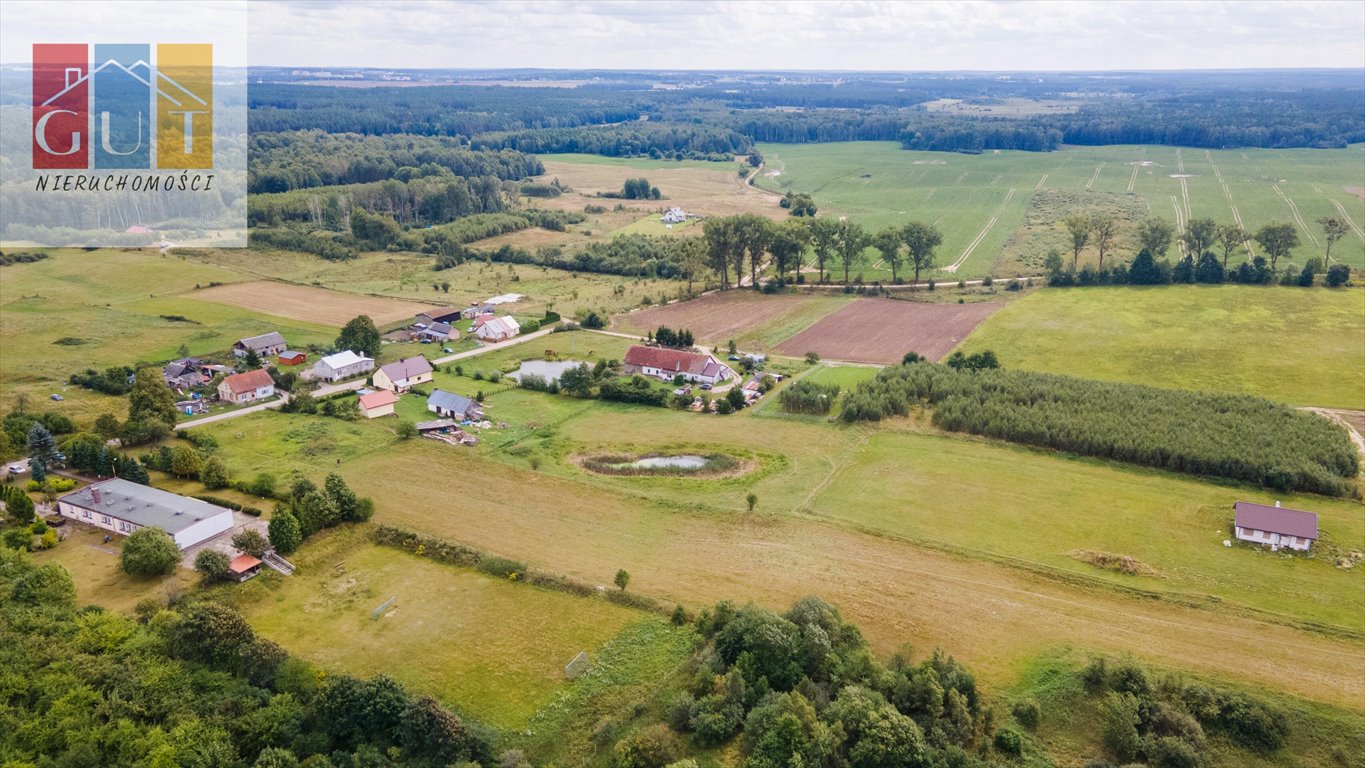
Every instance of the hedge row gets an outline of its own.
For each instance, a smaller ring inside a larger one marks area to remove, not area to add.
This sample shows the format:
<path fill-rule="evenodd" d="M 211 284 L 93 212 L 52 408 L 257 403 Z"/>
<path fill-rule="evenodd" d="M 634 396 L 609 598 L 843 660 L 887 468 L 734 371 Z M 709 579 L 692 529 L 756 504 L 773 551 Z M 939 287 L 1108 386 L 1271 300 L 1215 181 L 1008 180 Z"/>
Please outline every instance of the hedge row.
<path fill-rule="evenodd" d="M 224 498 L 208 495 L 193 495 L 192 498 L 222 507 L 241 512 L 254 517 L 260 517 L 263 513 L 261 509 L 253 506 L 243 505 L 237 502 Z"/>
<path fill-rule="evenodd" d="M 446 564 L 472 568 L 494 576 L 583 597 L 599 594 L 595 586 L 560 575 L 531 570 L 525 563 L 493 555 L 471 547 L 389 525 L 380 525 L 375 528 L 373 539 L 377 544 L 396 548 Z M 619 590 L 607 590 L 603 596 L 610 602 L 667 616 L 670 611 L 653 598 Z"/>

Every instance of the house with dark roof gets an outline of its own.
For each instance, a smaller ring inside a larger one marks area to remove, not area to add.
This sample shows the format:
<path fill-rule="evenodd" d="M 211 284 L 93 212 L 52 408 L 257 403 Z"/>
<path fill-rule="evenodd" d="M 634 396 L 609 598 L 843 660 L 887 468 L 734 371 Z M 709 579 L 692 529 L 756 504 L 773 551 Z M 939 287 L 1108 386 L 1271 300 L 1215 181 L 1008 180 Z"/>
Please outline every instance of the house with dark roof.
<path fill-rule="evenodd" d="M 698 353 L 660 347 L 633 345 L 623 358 L 624 369 L 627 374 L 639 374 L 669 381 L 680 375 L 686 380 L 698 383 L 714 385 L 733 377 L 733 371 L 710 354 Z"/>
<path fill-rule="evenodd" d="M 60 497 L 57 501 L 58 515 L 124 535 L 146 527 L 160 528 L 169 533 L 181 550 L 233 528 L 233 513 L 226 508 L 118 478 L 113 478 L 95 483 Z"/>
<path fill-rule="evenodd" d="M 1284 508 L 1277 501 L 1274 507 L 1250 502 L 1237 501 L 1235 505 L 1235 535 L 1237 539 L 1271 547 L 1272 552 L 1284 547 L 1299 551 L 1308 551 L 1318 536 L 1318 516 L 1314 513 Z"/>
<path fill-rule="evenodd" d="M 458 420 L 478 420 L 483 418 L 483 410 L 476 401 L 460 395 L 442 390 L 437 389 L 428 397 L 427 404 L 428 410 L 442 417 Z"/>
<path fill-rule="evenodd" d="M 415 338 L 419 340 L 427 340 L 440 343 L 459 339 L 459 331 L 448 322 L 434 322 L 429 325 L 418 328 L 414 334 Z"/>
<path fill-rule="evenodd" d="M 282 335 L 276 331 L 262 335 L 241 339 L 233 345 L 233 354 L 238 357 L 245 357 L 249 351 L 254 351 L 261 358 L 278 355 L 287 349 L 287 345 Z"/>
<path fill-rule="evenodd" d="M 463 310 L 458 307 L 450 306 L 430 309 L 416 315 L 415 320 L 415 325 L 428 327 L 436 323 L 450 323 L 461 319 Z"/>
<path fill-rule="evenodd" d="M 218 393 L 220 400 L 237 404 L 267 399 L 274 396 L 275 392 L 274 382 L 268 372 L 262 369 L 256 369 L 226 377 L 218 386 Z"/>
<path fill-rule="evenodd" d="M 406 392 L 414 386 L 433 381 L 433 368 L 424 356 L 414 356 L 381 366 L 373 375 L 373 382 L 376 387 L 398 393 Z"/>
<path fill-rule="evenodd" d="M 205 376 L 201 369 L 200 361 L 194 358 L 184 358 L 166 364 L 163 368 L 163 379 L 170 388 L 178 392 L 183 392 L 203 385 L 209 381 L 209 377 Z"/>

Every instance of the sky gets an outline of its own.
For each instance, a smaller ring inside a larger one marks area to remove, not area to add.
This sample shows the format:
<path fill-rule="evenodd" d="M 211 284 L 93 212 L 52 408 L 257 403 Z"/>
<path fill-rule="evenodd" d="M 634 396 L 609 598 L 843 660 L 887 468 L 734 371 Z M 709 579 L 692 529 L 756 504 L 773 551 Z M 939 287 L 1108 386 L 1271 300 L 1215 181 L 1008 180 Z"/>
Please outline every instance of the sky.
<path fill-rule="evenodd" d="M 176 14 L 164 12 L 170 3 L 107 0 L 70 3 L 77 13 L 53 14 L 48 1 L 8 0 L 0 4 L 0 62 L 28 61 L 30 42 L 189 41 L 198 36 L 213 36 L 218 63 L 229 66 L 249 64 L 292 67 L 640 69 L 965 70 L 1062 70 L 1365 67 L 1365 3 L 1360 0 L 1292 0 L 1288 2 L 1120 0 L 911 2 L 907 0 L 761 2 L 757 0 L 482 0 L 353 2 L 346 0 L 283 0 L 175 2 Z M 228 46 L 223 38 L 235 29 L 249 29 L 246 46 Z"/>
<path fill-rule="evenodd" d="M 402 68 L 806 69 L 897 70 L 1056 70 L 1305 67 L 1365 67 L 1365 3 L 1360 0 L 1269 2 L 1128 2 L 1073 0 L 1062 2 L 817 2 L 762 2 L 746 0 L 582 0 L 575 2 L 496 0 L 350 3 L 321 0 L 281 0 L 250 5 L 250 54 L 253 65 L 341 65 Z"/>

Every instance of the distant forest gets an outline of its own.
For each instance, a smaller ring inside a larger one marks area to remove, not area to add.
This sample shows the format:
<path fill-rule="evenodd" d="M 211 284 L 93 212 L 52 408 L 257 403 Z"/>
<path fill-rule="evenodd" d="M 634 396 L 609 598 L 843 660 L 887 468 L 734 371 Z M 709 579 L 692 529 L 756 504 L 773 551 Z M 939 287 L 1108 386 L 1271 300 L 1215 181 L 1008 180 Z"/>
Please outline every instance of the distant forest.
<path fill-rule="evenodd" d="M 510 87 L 467 85 L 353 88 L 285 83 L 254 83 L 250 92 L 252 134 L 305 130 L 372 135 L 410 134 L 450 138 L 466 146 L 527 152 L 585 152 L 605 155 L 716 159 L 750 152 L 757 141 L 795 143 L 893 139 L 909 149 L 977 152 L 994 149 L 1049 151 L 1061 145 L 1158 144 L 1204 147 L 1336 147 L 1365 140 L 1365 116 L 1358 107 L 1365 96 L 1365 81 L 1360 72 L 1299 70 L 1219 73 L 1098 73 L 920 76 L 892 74 L 690 74 L 690 80 L 658 73 L 600 73 L 602 81 L 568 87 Z M 1075 103 L 1075 111 L 1009 118 L 927 111 L 922 104 L 947 97 L 976 105 L 1000 104 L 1011 98 Z M 539 79 L 583 77 L 590 73 L 536 73 Z"/>

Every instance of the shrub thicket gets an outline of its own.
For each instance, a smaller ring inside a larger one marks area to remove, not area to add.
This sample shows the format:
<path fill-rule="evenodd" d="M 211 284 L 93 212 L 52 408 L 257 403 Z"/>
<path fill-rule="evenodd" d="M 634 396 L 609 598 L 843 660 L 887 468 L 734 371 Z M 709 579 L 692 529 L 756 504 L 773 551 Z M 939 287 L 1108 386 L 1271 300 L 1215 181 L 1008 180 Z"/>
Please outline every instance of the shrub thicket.
<path fill-rule="evenodd" d="M 933 407 L 933 423 L 941 428 L 1185 473 L 1219 477 L 1275 488 L 1344 496 L 1352 493 L 1359 459 L 1344 429 L 1313 414 L 1253 396 L 1213 394 L 1089 380 L 1039 373 L 1000 370 L 956 371 L 943 366 L 922 363 L 885 369 L 873 379 L 859 385 L 846 399 L 841 416 L 846 421 L 875 420 L 907 413 L 912 406 L 923 403 Z"/>
<path fill-rule="evenodd" d="M 829 413 L 833 403 L 840 392 L 840 387 L 836 384 L 822 384 L 804 380 L 793 383 L 780 392 L 779 401 L 783 410 L 790 413 L 824 415 Z"/>

